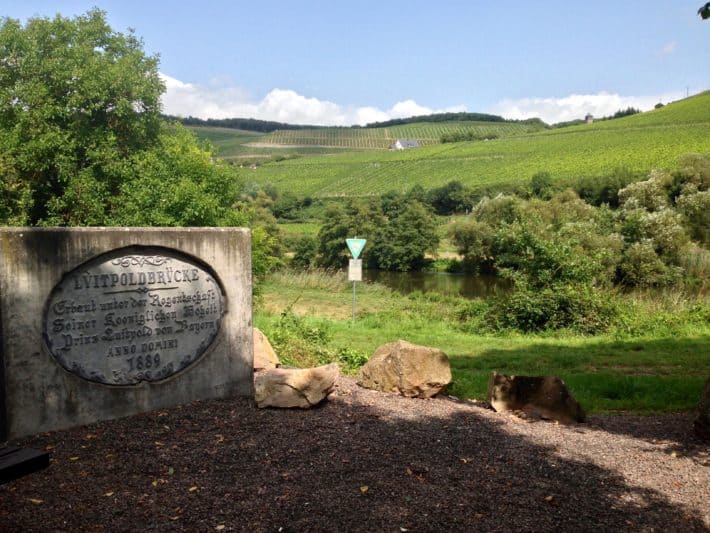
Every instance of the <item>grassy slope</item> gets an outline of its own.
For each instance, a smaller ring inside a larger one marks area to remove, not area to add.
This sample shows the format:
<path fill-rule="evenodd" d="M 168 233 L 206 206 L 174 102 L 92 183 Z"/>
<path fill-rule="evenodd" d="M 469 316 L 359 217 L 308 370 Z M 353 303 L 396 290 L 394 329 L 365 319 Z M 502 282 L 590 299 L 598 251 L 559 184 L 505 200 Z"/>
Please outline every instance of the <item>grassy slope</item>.
<path fill-rule="evenodd" d="M 360 284 L 357 297 L 358 318 L 354 324 L 350 320 L 352 292 L 344 277 L 339 284 L 330 279 L 317 279 L 317 275 L 288 276 L 280 275 L 272 278 L 264 287 L 263 301 L 255 315 L 255 324 L 273 339 L 282 312 L 289 310 L 306 317 L 311 331 L 328 331 L 328 345 L 336 349 L 345 347 L 370 355 L 379 345 L 401 339 L 442 349 L 450 357 L 454 381 L 449 392 L 460 397 L 484 399 L 488 374 L 494 369 L 507 374 L 532 375 L 554 374 L 563 378 L 586 409 L 592 412 L 628 411 L 641 413 L 664 412 L 692 409 L 698 400 L 705 377 L 710 375 L 710 324 L 697 317 L 689 320 L 690 301 L 679 304 L 668 297 L 663 303 L 639 301 L 636 320 L 647 322 L 642 330 L 654 332 L 635 335 L 618 332 L 604 336 L 588 337 L 562 333 L 555 335 L 484 335 L 468 333 L 457 324 L 455 308 L 464 301 L 454 297 L 404 297 L 376 285 Z M 302 365 L 305 361 L 287 361 L 291 364 Z"/>
<path fill-rule="evenodd" d="M 417 183 L 427 187 L 439 186 L 455 178 L 472 187 L 507 184 L 525 184 L 537 172 L 548 171 L 556 181 L 570 180 L 583 176 L 605 175 L 620 167 L 635 171 L 646 172 L 654 168 L 674 168 L 680 155 L 710 152 L 710 91 L 701 94 L 654 111 L 610 121 L 521 135 L 484 142 L 470 142 L 429 146 L 400 152 L 364 151 L 343 153 L 323 158 L 315 157 L 303 158 L 264 165 L 250 175 L 251 180 L 276 185 L 279 190 L 324 197 L 383 193 L 389 190 L 406 190 Z"/>
<path fill-rule="evenodd" d="M 216 147 L 218 154 L 222 157 L 227 158 L 245 154 L 248 150 L 243 144 L 253 142 L 257 142 L 263 135 L 259 133 L 228 128 L 207 127 L 199 126 L 191 126 L 190 128 L 201 139 L 207 140 Z"/>

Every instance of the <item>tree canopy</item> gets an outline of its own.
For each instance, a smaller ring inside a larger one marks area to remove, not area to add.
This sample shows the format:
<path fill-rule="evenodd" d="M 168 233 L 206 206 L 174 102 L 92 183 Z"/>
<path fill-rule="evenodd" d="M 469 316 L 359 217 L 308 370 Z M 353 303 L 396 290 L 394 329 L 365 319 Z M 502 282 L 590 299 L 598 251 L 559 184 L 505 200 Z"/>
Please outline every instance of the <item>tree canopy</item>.
<path fill-rule="evenodd" d="M 158 74 L 158 57 L 145 55 L 141 40 L 131 32 L 123 34 L 110 29 L 103 11 L 94 9 L 78 17 L 31 18 L 24 24 L 10 18 L 0 18 L 0 224 L 76 226 L 96 225 L 159 226 L 252 226 L 252 269 L 257 278 L 276 265 L 279 245 L 255 207 L 241 202 L 242 186 L 235 169 L 215 159 L 211 145 L 199 143 L 193 133 L 182 125 L 165 121 L 161 116 L 160 98 L 165 88 Z"/>
<path fill-rule="evenodd" d="M 158 58 L 144 55 L 141 41 L 132 34 L 124 35 L 111 30 L 102 11 L 95 9 L 77 18 L 32 18 L 23 27 L 19 21 L 7 18 L 0 20 L 0 162 L 4 177 L 3 188 L 11 203 L 4 208 L 13 223 L 95 223 L 130 172 L 127 163 L 133 155 L 157 144 L 160 128 L 160 96 L 164 89 L 158 74 Z M 73 201 L 83 201 L 84 192 L 90 193 L 91 213 L 83 222 L 71 214 L 75 206 L 62 198 L 68 190 Z"/>

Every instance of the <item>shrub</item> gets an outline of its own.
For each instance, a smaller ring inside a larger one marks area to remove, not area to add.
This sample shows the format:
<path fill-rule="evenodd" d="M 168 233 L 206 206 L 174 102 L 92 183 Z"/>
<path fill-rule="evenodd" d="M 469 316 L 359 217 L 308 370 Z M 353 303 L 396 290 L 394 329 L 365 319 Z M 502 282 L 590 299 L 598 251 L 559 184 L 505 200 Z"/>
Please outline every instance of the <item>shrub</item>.
<path fill-rule="evenodd" d="M 606 331 L 615 323 L 617 316 L 617 307 L 610 293 L 597 289 L 587 284 L 557 284 L 538 290 L 528 286 L 518 287 L 512 294 L 495 299 L 486 320 L 495 329 L 514 329 L 525 332 L 564 329 L 570 329 L 582 334 L 596 334 Z"/>
<path fill-rule="evenodd" d="M 531 192 L 533 196 L 542 199 L 549 199 L 552 195 L 552 179 L 549 172 L 538 172 L 531 177 Z"/>
<path fill-rule="evenodd" d="M 624 252 L 619 268 L 622 283 L 629 286 L 646 287 L 663 285 L 667 283 L 669 273 L 668 268 L 658 255 L 652 242 L 649 238 L 642 241 L 634 243 Z"/>
<path fill-rule="evenodd" d="M 581 198 L 591 205 L 600 206 L 605 204 L 613 208 L 619 207 L 620 203 L 618 195 L 619 191 L 631 183 L 640 180 L 641 176 L 627 169 L 619 168 L 611 174 L 607 176 L 586 177 L 580 179 L 574 188 L 578 193 Z"/>
<path fill-rule="evenodd" d="M 493 246 L 495 231 L 487 223 L 478 221 L 472 218 L 467 219 L 467 220 L 457 223 L 450 228 L 449 233 L 458 253 L 464 257 L 464 263 L 463 268 L 468 271 L 494 272 L 494 267 Z"/>
<path fill-rule="evenodd" d="M 293 245 L 294 255 L 290 263 L 293 268 L 302 269 L 309 269 L 315 266 L 318 248 L 318 241 L 315 237 L 306 235 L 298 238 Z"/>
<path fill-rule="evenodd" d="M 668 196 L 667 187 L 671 184 L 672 178 L 669 174 L 658 171 L 654 171 L 647 180 L 632 183 L 619 191 L 619 200 L 622 207 L 628 210 L 639 209 L 644 209 L 648 211 L 656 211 L 668 206 Z"/>
<path fill-rule="evenodd" d="M 353 373 L 368 360 L 368 355 L 349 347 L 333 348 L 329 346 L 332 336 L 328 323 L 324 321 L 316 321 L 295 315 L 289 308 L 281 316 L 274 329 L 269 332 L 269 337 L 283 364 L 300 368 L 317 366 L 335 362 L 347 373 Z"/>
<path fill-rule="evenodd" d="M 676 204 L 678 209 L 685 219 L 685 224 L 689 229 L 690 236 L 701 244 L 706 247 L 710 247 L 710 190 L 698 191 L 696 185 L 686 186 L 678 198 Z"/>

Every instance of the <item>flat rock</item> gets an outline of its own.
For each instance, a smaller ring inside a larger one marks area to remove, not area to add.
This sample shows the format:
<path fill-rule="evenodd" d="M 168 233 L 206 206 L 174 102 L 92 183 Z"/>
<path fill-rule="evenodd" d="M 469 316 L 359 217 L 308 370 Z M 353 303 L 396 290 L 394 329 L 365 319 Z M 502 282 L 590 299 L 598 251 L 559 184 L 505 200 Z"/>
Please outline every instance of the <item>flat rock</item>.
<path fill-rule="evenodd" d="M 310 408 L 323 401 L 332 390 L 340 373 L 338 364 L 332 363 L 331 364 L 313 368 L 299 369 L 277 368 L 269 369 L 256 373 L 254 377 L 255 399 L 258 407 L 301 408 Z"/>
<path fill-rule="evenodd" d="M 253 328 L 253 343 L 254 349 L 253 366 L 254 370 L 272 369 L 280 366 L 280 361 L 268 339 L 258 328 Z"/>
<path fill-rule="evenodd" d="M 488 401 L 496 412 L 511 413 L 527 418 L 552 420 L 565 424 L 585 421 L 586 416 L 583 409 L 571 394 L 562 380 L 556 376 L 506 376 L 492 371 L 488 384 Z"/>
<path fill-rule="evenodd" d="M 451 372 L 448 358 L 444 352 L 436 348 L 416 345 L 403 340 L 381 346 L 377 349 L 369 360 L 360 370 L 358 384 L 365 388 L 386 392 L 397 393 L 407 397 L 429 398 L 444 390 L 451 381 Z"/>

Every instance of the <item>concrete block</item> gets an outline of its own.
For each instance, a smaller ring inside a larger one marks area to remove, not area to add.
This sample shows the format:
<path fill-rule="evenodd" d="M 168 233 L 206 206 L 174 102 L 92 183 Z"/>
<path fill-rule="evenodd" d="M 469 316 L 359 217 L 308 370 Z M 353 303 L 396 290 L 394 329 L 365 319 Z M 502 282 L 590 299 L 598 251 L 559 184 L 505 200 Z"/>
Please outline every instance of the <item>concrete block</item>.
<path fill-rule="evenodd" d="M 203 399 L 253 395 L 253 370 L 250 232 L 242 228 L 0 228 L 0 440 L 13 439 L 41 432 L 62 429 Z"/>

